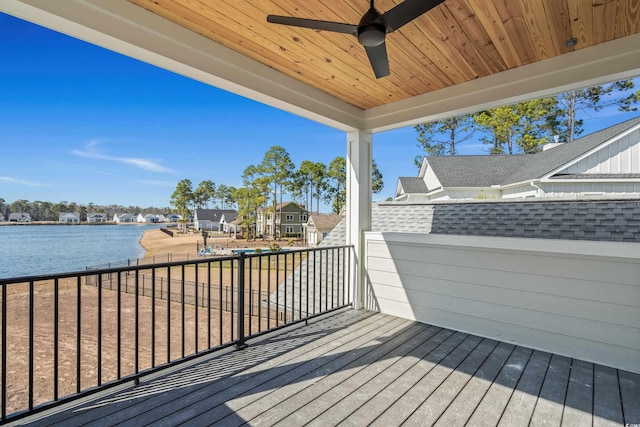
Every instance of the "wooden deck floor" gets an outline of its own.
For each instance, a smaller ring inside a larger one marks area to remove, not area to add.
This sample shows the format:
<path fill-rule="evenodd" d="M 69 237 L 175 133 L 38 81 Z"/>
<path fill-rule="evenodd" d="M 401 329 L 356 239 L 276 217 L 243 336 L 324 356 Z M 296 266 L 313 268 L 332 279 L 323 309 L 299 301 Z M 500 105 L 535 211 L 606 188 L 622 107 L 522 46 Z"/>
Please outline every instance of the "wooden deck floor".
<path fill-rule="evenodd" d="M 640 422 L 640 375 L 475 336 L 366 311 L 343 310 L 316 321 L 255 341 L 245 350 L 228 352 L 206 357 L 189 366 L 142 382 L 136 387 L 130 387 L 56 413 L 40 414 L 41 419 L 22 420 L 30 425 L 144 426 L 207 425 L 276 425 L 287 426 L 380 425 L 490 425 L 621 425 Z"/>

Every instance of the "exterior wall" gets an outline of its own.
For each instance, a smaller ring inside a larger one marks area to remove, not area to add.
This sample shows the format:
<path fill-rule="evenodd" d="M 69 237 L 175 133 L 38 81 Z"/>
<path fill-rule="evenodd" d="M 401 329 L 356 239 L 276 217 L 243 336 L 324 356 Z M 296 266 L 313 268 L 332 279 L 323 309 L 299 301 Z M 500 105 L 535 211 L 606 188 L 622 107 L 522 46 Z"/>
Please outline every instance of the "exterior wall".
<path fill-rule="evenodd" d="M 540 185 L 545 197 L 581 197 L 591 195 L 624 196 L 640 196 L 640 182 L 616 183 L 601 183 L 561 182 L 559 183 L 544 183 Z"/>
<path fill-rule="evenodd" d="M 429 191 L 432 191 L 442 186 L 441 185 L 441 184 L 433 170 L 429 165 L 426 169 L 423 179 Z"/>
<path fill-rule="evenodd" d="M 369 280 L 366 296 L 368 308 L 398 316 L 602 364 L 640 373 L 640 244 L 625 243 L 432 235 L 393 233 L 366 233 L 366 263 Z"/>
<path fill-rule="evenodd" d="M 560 173 L 579 174 L 585 173 L 591 174 L 640 173 L 640 129 L 636 129 L 587 157 L 570 166 Z"/>
<path fill-rule="evenodd" d="M 520 198 L 535 197 L 539 197 L 538 190 L 530 185 L 517 186 L 519 187 L 503 189 L 502 192 L 502 198 Z"/>
<path fill-rule="evenodd" d="M 500 190 L 496 190 L 481 188 L 471 188 L 469 189 L 448 189 L 447 193 L 448 197 L 447 199 L 454 200 L 477 199 L 498 199 L 502 197 Z M 434 198 L 433 200 L 438 200 Z"/>

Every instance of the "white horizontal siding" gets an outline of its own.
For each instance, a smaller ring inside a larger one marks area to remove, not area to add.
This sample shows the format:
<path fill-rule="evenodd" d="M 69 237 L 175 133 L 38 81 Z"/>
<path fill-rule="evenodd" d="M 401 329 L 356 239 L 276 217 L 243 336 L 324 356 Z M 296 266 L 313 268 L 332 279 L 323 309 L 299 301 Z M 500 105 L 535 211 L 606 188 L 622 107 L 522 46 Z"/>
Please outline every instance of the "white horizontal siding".
<path fill-rule="evenodd" d="M 628 243 L 594 242 L 504 238 L 422 235 L 395 233 L 367 233 L 367 270 L 369 281 L 369 307 L 390 314 L 523 345 L 640 373 L 640 245 Z"/>

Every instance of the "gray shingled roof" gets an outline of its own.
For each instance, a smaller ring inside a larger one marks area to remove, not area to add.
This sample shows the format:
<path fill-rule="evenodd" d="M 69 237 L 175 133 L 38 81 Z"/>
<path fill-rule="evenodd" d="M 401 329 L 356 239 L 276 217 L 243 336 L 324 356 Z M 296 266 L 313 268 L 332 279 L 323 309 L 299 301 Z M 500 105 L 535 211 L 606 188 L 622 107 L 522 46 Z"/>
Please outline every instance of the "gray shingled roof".
<path fill-rule="evenodd" d="M 503 199 L 489 202 L 461 202 L 389 203 L 373 204 L 372 209 L 372 231 L 381 232 L 402 232 L 486 236 L 516 237 L 554 239 L 630 242 L 640 243 L 640 200 L 634 199 L 610 200 L 601 199 L 587 200 L 528 200 L 506 201 Z M 320 243 L 323 247 L 341 245 L 346 241 L 344 220 Z"/>
<path fill-rule="evenodd" d="M 535 154 L 525 155 L 511 155 L 489 156 L 485 155 L 469 156 L 431 156 L 426 158 L 433 170 L 444 187 L 487 187 L 493 185 L 505 185 L 540 178 L 557 169 L 628 129 L 640 123 L 640 116 L 591 134 L 581 138 Z"/>
<path fill-rule="evenodd" d="M 427 193 L 428 189 L 423 179 L 418 177 L 400 177 L 399 181 L 405 193 Z"/>
<path fill-rule="evenodd" d="M 229 216 L 237 215 L 237 211 L 233 210 L 219 209 L 196 209 L 198 220 L 203 221 L 212 221 L 216 222 L 220 220 L 223 215 L 231 215 Z"/>
<path fill-rule="evenodd" d="M 338 215 L 334 213 L 329 214 L 314 214 L 310 215 L 309 222 L 313 222 L 313 223 L 318 230 L 324 229 L 333 229 L 344 217 L 344 215 Z"/>

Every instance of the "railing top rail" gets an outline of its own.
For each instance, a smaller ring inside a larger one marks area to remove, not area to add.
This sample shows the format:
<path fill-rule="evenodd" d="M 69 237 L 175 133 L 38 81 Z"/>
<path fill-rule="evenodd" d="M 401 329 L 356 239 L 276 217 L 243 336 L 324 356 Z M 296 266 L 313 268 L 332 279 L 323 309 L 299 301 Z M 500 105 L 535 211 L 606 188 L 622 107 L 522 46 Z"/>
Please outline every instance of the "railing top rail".
<path fill-rule="evenodd" d="M 245 252 L 245 257 L 272 256 L 279 254 L 289 253 L 310 252 L 326 251 L 328 250 L 353 248 L 353 245 L 337 245 L 335 246 L 320 247 L 310 248 L 296 248 L 292 249 L 286 248 L 281 251 L 270 252 L 270 251 L 258 253 L 252 252 Z"/>

